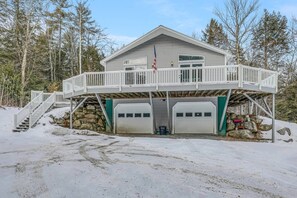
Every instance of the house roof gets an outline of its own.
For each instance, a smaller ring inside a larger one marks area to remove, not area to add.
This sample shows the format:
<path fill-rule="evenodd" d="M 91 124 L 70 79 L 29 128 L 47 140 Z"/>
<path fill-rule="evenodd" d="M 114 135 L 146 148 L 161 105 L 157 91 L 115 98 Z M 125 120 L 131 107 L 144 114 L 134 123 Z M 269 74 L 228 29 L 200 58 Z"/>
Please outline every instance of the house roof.
<path fill-rule="evenodd" d="M 171 29 L 161 25 L 147 33 L 141 37 L 132 42 L 109 56 L 100 61 L 101 64 L 105 67 L 106 67 L 106 62 L 130 50 L 158 36 L 162 35 L 166 35 L 192 44 L 209 50 L 227 56 L 232 56 L 230 53 L 214 46 L 198 40 L 186 35 Z"/>

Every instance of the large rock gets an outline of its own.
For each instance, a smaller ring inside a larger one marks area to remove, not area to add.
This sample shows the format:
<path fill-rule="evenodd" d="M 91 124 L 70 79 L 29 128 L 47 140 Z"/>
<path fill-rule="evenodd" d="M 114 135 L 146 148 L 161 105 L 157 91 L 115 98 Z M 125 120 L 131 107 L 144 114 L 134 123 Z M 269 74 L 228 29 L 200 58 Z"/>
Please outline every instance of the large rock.
<path fill-rule="evenodd" d="M 258 139 L 262 139 L 263 137 L 263 136 L 262 132 L 258 131 L 260 132 L 257 132 L 255 136 L 257 140 Z"/>
<path fill-rule="evenodd" d="M 235 125 L 233 121 L 231 120 L 227 120 L 227 131 L 230 131 L 235 129 Z"/>
<path fill-rule="evenodd" d="M 80 107 L 75 111 L 79 112 L 83 112 L 83 107 Z"/>
<path fill-rule="evenodd" d="M 80 128 L 81 124 L 80 120 L 75 120 L 73 123 L 73 127 L 76 128 Z"/>
<path fill-rule="evenodd" d="M 261 131 L 268 131 L 272 129 L 272 125 L 264 124 L 260 124 L 262 125 L 259 125 L 258 129 Z"/>
<path fill-rule="evenodd" d="M 80 129 L 93 130 L 93 125 L 89 123 L 83 123 L 80 127 Z"/>
<path fill-rule="evenodd" d="M 279 130 L 276 131 L 281 135 L 285 135 L 287 133 L 290 137 L 291 135 L 291 130 L 289 128 L 285 127 Z"/>
<path fill-rule="evenodd" d="M 238 116 L 234 113 L 230 113 L 230 119 L 233 120 Z"/>
<path fill-rule="evenodd" d="M 96 109 L 94 105 L 87 105 L 86 109 L 89 110 L 95 110 Z"/>
<path fill-rule="evenodd" d="M 246 117 L 244 116 L 246 115 L 237 115 L 236 119 L 240 119 L 240 120 L 244 121 Z"/>
<path fill-rule="evenodd" d="M 254 137 L 253 133 L 249 130 L 243 129 L 245 130 L 233 130 L 228 132 L 228 136 L 236 138 L 249 139 L 253 139 Z"/>
<path fill-rule="evenodd" d="M 81 111 L 75 111 L 74 114 L 75 118 L 78 119 L 82 118 L 86 115 Z"/>
<path fill-rule="evenodd" d="M 104 124 L 102 119 L 99 119 L 97 124 L 99 125 L 97 126 L 104 127 Z"/>
<path fill-rule="evenodd" d="M 255 122 L 256 124 L 260 125 L 263 121 L 263 119 L 261 119 L 255 116 L 251 117 L 251 120 Z"/>
<path fill-rule="evenodd" d="M 89 119 L 85 118 L 84 118 L 80 119 L 80 120 L 82 124 L 89 123 Z"/>
<path fill-rule="evenodd" d="M 84 117 L 88 119 L 96 119 L 99 117 L 97 115 L 93 114 L 86 114 Z"/>
<path fill-rule="evenodd" d="M 88 121 L 86 122 L 91 123 L 97 123 L 97 119 L 88 119 Z"/>
<path fill-rule="evenodd" d="M 69 119 L 70 117 L 70 113 L 68 112 L 67 111 L 63 117 L 65 119 Z"/>
<path fill-rule="evenodd" d="M 257 132 L 258 131 L 256 123 L 252 121 L 248 122 L 244 122 L 244 128 L 250 130 L 252 132 Z"/>

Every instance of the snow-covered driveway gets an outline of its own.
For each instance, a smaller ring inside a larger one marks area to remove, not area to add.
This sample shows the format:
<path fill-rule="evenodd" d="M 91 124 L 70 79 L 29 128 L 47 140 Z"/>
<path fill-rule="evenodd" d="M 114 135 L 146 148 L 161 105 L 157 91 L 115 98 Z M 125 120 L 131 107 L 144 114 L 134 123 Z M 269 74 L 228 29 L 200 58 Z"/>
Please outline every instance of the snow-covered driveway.
<path fill-rule="evenodd" d="M 45 127 L 41 124 L 30 131 L 25 133 L 15 134 L 11 133 L 11 122 L 9 118 L 14 110 L 10 109 L 4 114 L 1 109 L 0 134 L 0 197 L 239 197 L 295 197 L 297 190 L 297 142 L 289 143 L 278 142 L 274 144 L 269 143 L 237 142 L 197 139 L 181 139 L 109 136 L 105 135 L 95 136 L 73 135 L 70 130 L 48 125 L 48 118 L 44 118 L 41 123 L 46 123 Z"/>

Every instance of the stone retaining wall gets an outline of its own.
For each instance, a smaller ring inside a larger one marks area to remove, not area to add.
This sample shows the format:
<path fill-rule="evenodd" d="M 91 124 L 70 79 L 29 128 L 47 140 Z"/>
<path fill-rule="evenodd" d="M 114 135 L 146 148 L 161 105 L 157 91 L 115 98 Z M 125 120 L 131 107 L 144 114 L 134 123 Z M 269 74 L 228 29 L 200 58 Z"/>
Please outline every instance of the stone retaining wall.
<path fill-rule="evenodd" d="M 99 105 L 92 105 L 88 104 L 88 105 L 78 108 L 73 114 L 73 128 L 76 129 L 81 129 L 94 131 L 101 132 L 105 132 L 106 130 L 106 120 L 102 111 Z M 62 118 L 55 118 L 53 117 L 54 122 L 59 125 L 63 127 L 69 127 L 70 123 L 70 116 L 68 111 Z"/>

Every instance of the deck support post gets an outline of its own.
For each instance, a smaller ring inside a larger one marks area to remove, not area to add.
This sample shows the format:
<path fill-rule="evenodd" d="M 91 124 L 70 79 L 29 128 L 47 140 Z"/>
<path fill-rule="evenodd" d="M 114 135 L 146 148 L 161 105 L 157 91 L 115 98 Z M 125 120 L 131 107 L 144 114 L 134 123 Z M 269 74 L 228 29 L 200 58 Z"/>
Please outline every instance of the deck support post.
<path fill-rule="evenodd" d="M 227 97 L 226 102 L 224 107 L 222 116 L 221 117 L 219 129 L 221 132 L 221 130 L 223 126 L 225 115 L 226 117 L 227 109 L 229 101 L 232 91 L 230 88 L 227 94 Z"/>
<path fill-rule="evenodd" d="M 272 97 L 272 143 L 275 143 L 275 95 L 273 92 Z"/>
<path fill-rule="evenodd" d="M 170 114 L 170 104 L 169 97 L 169 93 L 170 92 L 166 91 L 166 95 L 167 109 L 168 123 L 168 129 L 171 134 L 171 129 Z"/>
<path fill-rule="evenodd" d="M 156 125 L 154 113 L 153 102 L 152 94 L 153 93 L 149 92 L 150 106 L 151 104 L 152 111 L 153 125 L 154 130 L 156 130 Z"/>
<path fill-rule="evenodd" d="M 271 115 L 272 113 L 272 112 L 268 105 L 266 100 L 263 98 L 262 100 L 266 108 Z"/>
<path fill-rule="evenodd" d="M 253 99 L 248 95 L 245 93 L 242 94 L 251 101 L 258 107 L 263 111 L 271 118 L 272 118 L 272 116 L 269 112 L 264 109 L 266 108 L 264 108 Z"/>
<path fill-rule="evenodd" d="M 254 112 L 254 103 L 252 101 L 251 104 L 250 114 L 253 114 Z"/>
<path fill-rule="evenodd" d="M 108 125 L 110 128 L 111 130 L 112 126 L 111 123 L 108 117 L 107 113 L 103 104 L 101 98 L 99 94 L 95 94 L 99 104 L 101 108 L 106 120 Z"/>
<path fill-rule="evenodd" d="M 251 111 L 252 113 L 251 108 L 251 101 L 248 101 L 248 113 L 249 115 L 252 114 Z"/>
<path fill-rule="evenodd" d="M 72 123 L 73 125 L 72 115 L 73 105 L 73 101 L 71 96 L 70 101 L 70 128 L 71 130 L 73 128 Z"/>

